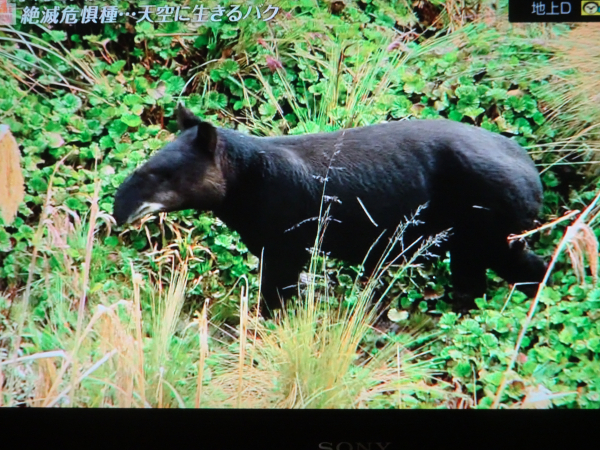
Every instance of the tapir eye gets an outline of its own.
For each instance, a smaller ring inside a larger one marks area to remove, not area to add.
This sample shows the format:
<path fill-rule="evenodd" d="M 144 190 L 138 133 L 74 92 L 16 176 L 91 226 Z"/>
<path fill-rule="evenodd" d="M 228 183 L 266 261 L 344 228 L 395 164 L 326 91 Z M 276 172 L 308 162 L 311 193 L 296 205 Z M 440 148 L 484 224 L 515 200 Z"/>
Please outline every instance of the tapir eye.
<path fill-rule="evenodd" d="M 167 172 L 163 170 L 164 171 L 152 171 L 148 173 L 148 177 L 151 181 L 156 182 L 169 178 L 169 174 Z"/>

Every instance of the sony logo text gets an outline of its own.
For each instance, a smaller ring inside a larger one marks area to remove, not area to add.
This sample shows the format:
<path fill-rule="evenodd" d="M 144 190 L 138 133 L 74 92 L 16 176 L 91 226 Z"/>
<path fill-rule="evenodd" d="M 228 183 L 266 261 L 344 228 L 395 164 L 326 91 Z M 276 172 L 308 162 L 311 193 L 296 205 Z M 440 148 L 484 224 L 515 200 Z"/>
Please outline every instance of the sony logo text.
<path fill-rule="evenodd" d="M 385 450 L 392 442 L 369 442 L 365 443 L 357 442 L 341 442 L 337 443 L 325 442 L 321 442 L 319 445 L 319 449 L 326 450 Z"/>

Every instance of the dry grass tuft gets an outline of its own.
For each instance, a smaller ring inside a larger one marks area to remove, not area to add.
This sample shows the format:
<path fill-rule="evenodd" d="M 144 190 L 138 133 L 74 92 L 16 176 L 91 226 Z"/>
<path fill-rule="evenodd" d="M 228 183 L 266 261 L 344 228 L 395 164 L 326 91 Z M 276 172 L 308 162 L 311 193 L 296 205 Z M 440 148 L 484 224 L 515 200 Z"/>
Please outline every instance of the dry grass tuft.
<path fill-rule="evenodd" d="M 9 129 L 7 125 L 0 125 L 0 210 L 3 219 L 6 224 L 11 224 L 17 213 L 18 208 L 23 200 L 25 192 L 24 185 L 24 180 L 21 169 L 20 162 L 20 153 L 18 145 L 15 139 Z"/>
<path fill-rule="evenodd" d="M 545 40 L 544 44 L 554 51 L 554 55 L 549 62 L 536 68 L 530 74 L 536 79 L 544 79 L 549 81 L 539 88 L 542 95 L 548 103 L 546 115 L 549 121 L 556 127 L 564 128 L 573 138 L 565 144 L 573 146 L 575 140 L 584 141 L 595 148 L 600 137 L 600 75 L 600 47 L 594 44 L 600 41 L 600 24 L 587 23 L 575 26 L 568 34 Z M 592 152 L 592 159 L 597 160 L 596 152 Z"/>
<path fill-rule="evenodd" d="M 600 76 L 600 48 L 593 44 L 600 41 L 600 24 L 587 23 L 576 26 L 568 35 L 556 40 L 551 44 L 555 49 L 557 54 L 555 60 L 561 65 L 557 67 L 566 69 L 577 68 L 577 74 L 564 79 L 557 76 L 551 84 L 562 89 L 566 88 L 565 84 L 569 84 L 570 95 L 564 95 L 565 104 L 561 109 L 561 113 L 576 112 L 578 116 L 592 114 L 588 121 L 596 123 L 600 120 Z M 549 69 L 555 70 L 555 66 L 550 64 Z"/>
<path fill-rule="evenodd" d="M 201 314 L 197 314 L 197 318 L 193 321 L 198 325 L 199 331 L 198 335 L 199 337 L 199 341 L 200 355 L 198 363 L 197 390 L 196 392 L 195 407 L 199 409 L 202 399 L 205 361 L 208 354 L 208 324 L 207 309 L 209 301 L 210 300 L 206 299 Z"/>
<path fill-rule="evenodd" d="M 599 244 L 593 230 L 588 224 L 582 223 L 577 223 L 571 239 L 567 244 L 566 249 L 571 260 L 572 266 L 580 284 L 584 284 L 586 268 L 584 258 L 588 261 L 590 271 L 595 284 L 598 279 L 598 264 Z"/>

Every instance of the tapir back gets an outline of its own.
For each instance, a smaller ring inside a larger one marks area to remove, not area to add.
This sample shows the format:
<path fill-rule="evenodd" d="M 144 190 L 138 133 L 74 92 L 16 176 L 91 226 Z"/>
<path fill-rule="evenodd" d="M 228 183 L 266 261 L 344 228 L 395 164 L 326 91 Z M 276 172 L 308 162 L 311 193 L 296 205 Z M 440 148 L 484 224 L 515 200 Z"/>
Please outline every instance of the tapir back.
<path fill-rule="evenodd" d="M 427 202 L 457 217 L 476 206 L 496 212 L 499 220 L 504 219 L 515 227 L 527 226 L 539 213 L 542 197 L 542 190 L 538 172 L 526 151 L 510 139 L 483 129 L 447 120 L 406 120 L 326 133 L 261 139 L 266 152 L 293 153 L 296 165 L 302 164 L 310 183 L 328 196 L 337 197 L 344 207 L 335 207 L 332 211 L 348 221 L 357 220 L 357 216 L 369 214 L 373 222 L 380 224 L 396 224 L 422 204 Z M 443 217 L 450 226 L 455 218 Z M 360 209 L 349 208 L 349 204 L 360 205 Z"/>

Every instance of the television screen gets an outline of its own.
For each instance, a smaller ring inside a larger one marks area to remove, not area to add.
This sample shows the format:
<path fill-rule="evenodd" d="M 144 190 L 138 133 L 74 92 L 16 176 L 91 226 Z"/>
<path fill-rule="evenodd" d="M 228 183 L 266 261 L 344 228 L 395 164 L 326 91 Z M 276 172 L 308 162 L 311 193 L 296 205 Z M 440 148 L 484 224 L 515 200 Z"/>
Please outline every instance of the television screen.
<path fill-rule="evenodd" d="M 600 407 L 600 289 L 598 285 L 600 89 L 600 2 L 475 0 L 304 0 L 168 2 L 0 0 L 0 405 L 14 407 L 328 409 L 587 409 Z M 362 448 L 356 446 L 322 442 L 320 448 Z"/>

